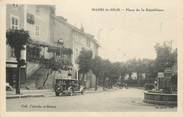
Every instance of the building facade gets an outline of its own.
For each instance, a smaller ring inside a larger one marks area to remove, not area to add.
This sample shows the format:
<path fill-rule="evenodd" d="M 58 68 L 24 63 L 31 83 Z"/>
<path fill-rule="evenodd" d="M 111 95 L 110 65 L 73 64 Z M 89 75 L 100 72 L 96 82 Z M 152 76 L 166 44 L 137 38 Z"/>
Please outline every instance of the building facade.
<path fill-rule="evenodd" d="M 80 29 L 74 26 L 67 22 L 67 21 L 68 20 L 61 16 L 54 16 L 52 22 L 51 28 L 52 38 L 54 42 L 56 42 L 61 39 L 63 40 L 64 46 L 64 47 L 72 49 L 73 54 L 72 55 L 71 60 L 74 70 L 75 74 L 75 78 L 78 79 L 78 76 L 79 66 L 77 63 L 78 56 L 80 55 L 80 52 L 82 49 L 91 50 L 93 54 L 93 59 L 97 54 L 98 56 L 98 51 L 99 45 L 97 41 L 95 40 L 94 36 L 85 32 L 84 31 L 84 27 L 83 29 L 82 25 Z"/>
<path fill-rule="evenodd" d="M 27 46 L 26 52 L 24 55 L 24 59 L 26 60 L 27 64 L 26 66 L 22 67 L 21 77 L 21 81 L 23 81 L 28 77 L 35 71 L 40 67 L 38 61 L 37 63 L 37 59 L 39 59 L 42 57 L 48 59 L 54 56 L 54 54 L 50 52 L 49 53 L 49 48 L 52 47 L 63 47 L 68 48 L 72 50 L 72 55 L 66 58 L 71 62 L 71 63 L 74 69 L 73 68 L 74 76 L 77 80 L 78 79 L 78 75 L 79 67 L 77 63 L 78 55 L 79 57 L 80 52 L 83 48 L 92 51 L 94 57 L 99 54 L 98 53 L 98 49 L 99 45 L 95 39 L 94 36 L 85 32 L 83 27 L 81 25 L 81 29 L 77 28 L 66 21 L 68 20 L 61 16 L 56 16 L 55 13 L 55 6 L 49 5 L 38 5 L 8 4 L 6 10 L 7 10 L 6 15 L 6 26 L 7 30 L 12 29 L 23 29 L 29 32 L 32 41 L 32 45 L 31 46 Z M 16 68 L 17 64 L 11 64 L 11 62 L 15 62 L 16 63 L 16 59 L 14 55 L 13 49 L 9 47 L 7 43 L 6 50 L 6 57 L 7 81 L 12 85 L 14 81 L 15 83 L 16 77 Z M 57 42 L 62 41 L 63 45 L 61 45 Z"/>
<path fill-rule="evenodd" d="M 42 56 L 46 57 L 44 58 L 49 58 L 53 56 L 51 53 L 47 52 L 49 44 L 50 45 L 54 45 L 54 43 L 52 43 L 50 31 L 50 27 L 51 17 L 53 15 L 55 15 L 55 11 L 54 6 L 46 5 L 33 5 L 13 4 L 8 4 L 6 10 L 6 28 L 7 30 L 12 29 L 23 29 L 29 32 L 31 40 L 33 41 L 33 43 L 32 47 L 26 47 L 28 51 L 25 51 L 23 56 L 22 58 L 26 60 L 27 58 L 27 65 L 22 67 L 21 72 L 21 81 L 25 81 L 27 76 L 28 76 L 29 72 L 36 70 L 36 69 L 40 66 L 36 63 L 32 61 L 38 59 Z M 16 59 L 14 55 L 14 51 L 7 43 L 6 50 L 6 68 L 7 80 L 11 85 L 15 84 L 16 76 L 16 71 L 17 63 Z M 41 51 L 36 51 L 39 50 Z"/>

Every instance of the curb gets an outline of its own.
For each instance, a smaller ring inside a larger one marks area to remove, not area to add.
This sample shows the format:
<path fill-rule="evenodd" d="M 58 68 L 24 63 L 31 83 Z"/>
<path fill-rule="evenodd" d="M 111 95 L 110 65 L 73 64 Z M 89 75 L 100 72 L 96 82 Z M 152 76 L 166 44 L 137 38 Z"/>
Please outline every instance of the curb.
<path fill-rule="evenodd" d="M 86 91 L 83 93 L 99 93 L 104 91 Z"/>
<path fill-rule="evenodd" d="M 114 90 L 101 90 L 99 91 L 85 91 L 85 93 L 98 93 L 105 92 L 116 91 Z"/>
<path fill-rule="evenodd" d="M 6 96 L 6 99 L 13 99 L 18 98 L 22 98 L 35 97 L 46 97 L 42 94 L 33 94 L 29 95 L 12 95 Z"/>

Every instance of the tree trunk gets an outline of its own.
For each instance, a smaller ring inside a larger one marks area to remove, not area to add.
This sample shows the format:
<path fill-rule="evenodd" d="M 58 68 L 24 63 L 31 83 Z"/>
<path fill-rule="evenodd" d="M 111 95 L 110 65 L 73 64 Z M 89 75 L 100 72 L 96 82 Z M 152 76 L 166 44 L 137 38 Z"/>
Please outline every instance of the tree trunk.
<path fill-rule="evenodd" d="M 82 84 L 85 88 L 85 83 L 84 79 L 85 73 L 82 73 Z"/>
<path fill-rule="evenodd" d="M 17 71 L 16 84 L 16 94 L 20 94 L 20 75 L 21 67 L 19 63 L 19 60 L 17 60 Z"/>
<path fill-rule="evenodd" d="M 45 84 L 48 79 L 48 78 L 50 74 L 50 68 L 47 73 L 47 75 L 42 87 L 43 89 L 45 86 Z"/>
<path fill-rule="evenodd" d="M 95 89 L 96 92 L 98 89 L 98 77 L 96 76 Z"/>
<path fill-rule="evenodd" d="M 55 90 L 56 78 L 55 80 L 56 71 L 54 71 L 54 75 L 52 81 L 53 79 L 53 90 Z"/>
<path fill-rule="evenodd" d="M 105 90 L 105 77 L 103 77 L 103 90 Z"/>

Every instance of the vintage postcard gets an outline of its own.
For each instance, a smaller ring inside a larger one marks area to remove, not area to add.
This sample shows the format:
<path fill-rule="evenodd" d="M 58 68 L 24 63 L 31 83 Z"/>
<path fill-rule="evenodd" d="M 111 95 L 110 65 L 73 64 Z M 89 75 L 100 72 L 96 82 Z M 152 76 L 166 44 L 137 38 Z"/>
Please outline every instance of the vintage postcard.
<path fill-rule="evenodd" d="M 157 1 L 151 0 L 110 0 L 47 0 L 0 0 L 1 48 L 1 77 L 1 117 L 18 116 L 109 116 L 168 116 L 177 117 L 184 116 L 183 110 L 184 98 L 183 93 L 184 84 L 183 74 L 184 62 L 183 54 L 184 50 L 183 29 L 183 0 L 178 0 L 174 1 L 166 0 Z"/>

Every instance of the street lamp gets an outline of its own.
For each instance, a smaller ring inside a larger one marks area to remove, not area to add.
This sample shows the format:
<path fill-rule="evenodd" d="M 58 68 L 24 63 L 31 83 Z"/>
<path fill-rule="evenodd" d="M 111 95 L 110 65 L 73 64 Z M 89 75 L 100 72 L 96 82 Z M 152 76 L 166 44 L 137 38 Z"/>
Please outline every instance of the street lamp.
<path fill-rule="evenodd" d="M 64 44 L 64 40 L 63 39 L 59 39 L 57 43 L 63 45 Z"/>
<path fill-rule="evenodd" d="M 23 47 L 20 51 L 20 58 L 17 62 L 17 71 L 18 69 L 17 75 L 16 88 L 16 94 L 20 94 L 20 85 L 21 71 L 21 67 L 25 66 L 26 64 L 26 45 L 23 45 Z"/>

